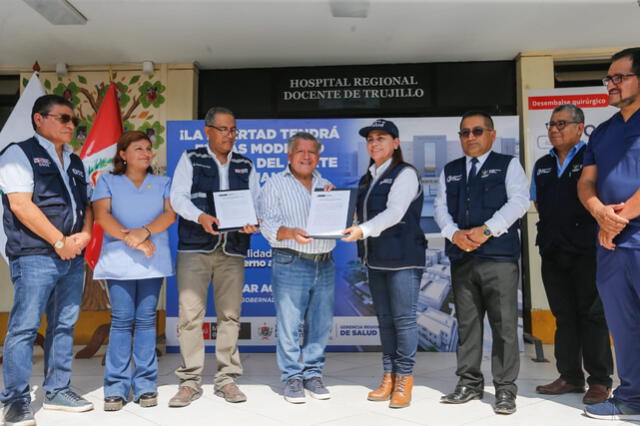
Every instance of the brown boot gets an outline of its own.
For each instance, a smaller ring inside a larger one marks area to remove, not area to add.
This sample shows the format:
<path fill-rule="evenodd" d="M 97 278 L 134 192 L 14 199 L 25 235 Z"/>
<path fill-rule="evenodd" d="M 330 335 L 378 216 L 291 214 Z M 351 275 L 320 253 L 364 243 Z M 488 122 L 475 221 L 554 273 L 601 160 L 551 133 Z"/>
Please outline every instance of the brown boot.
<path fill-rule="evenodd" d="M 397 376 L 396 378 L 392 396 L 389 406 L 391 408 L 403 408 L 409 406 L 411 401 L 411 396 L 413 385 L 413 376 L 409 375 L 410 376 Z"/>
<path fill-rule="evenodd" d="M 396 377 L 394 373 L 384 373 L 380 386 L 376 389 L 368 393 L 368 400 L 373 401 L 385 401 L 390 399 L 395 383 L 395 379 Z"/>

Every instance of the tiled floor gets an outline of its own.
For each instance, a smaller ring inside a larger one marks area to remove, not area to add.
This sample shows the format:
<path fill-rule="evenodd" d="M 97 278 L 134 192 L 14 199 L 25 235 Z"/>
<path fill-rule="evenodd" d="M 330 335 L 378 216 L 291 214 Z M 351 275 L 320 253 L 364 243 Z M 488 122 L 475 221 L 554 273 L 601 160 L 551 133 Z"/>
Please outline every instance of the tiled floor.
<path fill-rule="evenodd" d="M 99 356 L 89 360 L 79 360 L 74 363 L 73 388 L 97 405 L 95 410 L 82 414 L 55 412 L 42 409 L 42 357 L 40 352 L 36 354 L 32 384 L 36 389 L 34 407 L 38 424 L 47 426 L 104 425 L 129 426 L 164 425 L 229 425 L 236 426 L 317 425 L 344 426 L 413 425 L 564 425 L 630 424 L 589 419 L 582 414 L 581 395 L 545 396 L 535 394 L 534 387 L 556 378 L 551 345 L 545 347 L 545 354 L 552 363 L 535 363 L 530 360 L 531 346 L 527 345 L 521 359 L 517 413 L 510 416 L 496 416 L 492 410 L 494 388 L 486 387 L 484 399 L 459 406 L 441 404 L 437 401 L 443 393 L 452 390 L 455 384 L 455 353 L 418 353 L 412 406 L 404 409 L 390 409 L 385 402 L 368 402 L 365 395 L 370 388 L 378 383 L 380 372 L 379 353 L 330 353 L 327 357 L 325 380 L 333 395 L 332 399 L 323 402 L 309 398 L 306 404 L 294 405 L 286 402 L 280 394 L 281 388 L 273 354 L 242 354 L 245 375 L 238 381 L 249 401 L 239 404 L 230 404 L 213 395 L 212 377 L 214 370 L 214 358 L 208 354 L 205 376 L 204 396 L 186 408 L 170 409 L 166 404 L 177 389 L 173 371 L 179 363 L 179 356 L 171 354 L 160 357 L 159 406 L 152 408 L 140 408 L 136 403 L 128 403 L 122 411 L 106 413 L 102 409 L 102 369 Z M 489 357 L 485 354 L 483 365 L 488 382 L 490 382 Z"/>

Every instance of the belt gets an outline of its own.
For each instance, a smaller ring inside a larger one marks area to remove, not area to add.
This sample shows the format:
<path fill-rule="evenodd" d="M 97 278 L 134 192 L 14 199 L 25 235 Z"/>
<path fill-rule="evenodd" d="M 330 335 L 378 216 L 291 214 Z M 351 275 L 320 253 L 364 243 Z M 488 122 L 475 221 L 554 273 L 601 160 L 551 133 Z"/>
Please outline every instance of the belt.
<path fill-rule="evenodd" d="M 318 263 L 319 262 L 323 262 L 332 258 L 332 252 L 321 253 L 317 254 L 312 254 L 300 252 L 292 249 L 284 248 L 275 248 L 277 250 L 308 260 Z"/>

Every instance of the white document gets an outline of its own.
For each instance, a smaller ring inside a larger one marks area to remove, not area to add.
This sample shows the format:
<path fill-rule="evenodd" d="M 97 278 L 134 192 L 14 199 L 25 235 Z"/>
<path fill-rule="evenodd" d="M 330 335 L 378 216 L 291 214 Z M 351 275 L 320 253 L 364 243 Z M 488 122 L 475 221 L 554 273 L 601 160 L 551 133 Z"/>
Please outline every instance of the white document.
<path fill-rule="evenodd" d="M 219 230 L 223 231 L 241 228 L 248 224 L 255 225 L 258 223 L 252 196 L 249 190 L 232 190 L 213 193 L 216 216 L 220 220 Z"/>
<path fill-rule="evenodd" d="M 306 230 L 309 236 L 313 238 L 341 238 L 345 236 L 341 233 L 346 227 L 348 220 L 350 205 L 351 190 L 334 190 L 330 191 L 314 191 L 312 195 L 309 215 Z"/>

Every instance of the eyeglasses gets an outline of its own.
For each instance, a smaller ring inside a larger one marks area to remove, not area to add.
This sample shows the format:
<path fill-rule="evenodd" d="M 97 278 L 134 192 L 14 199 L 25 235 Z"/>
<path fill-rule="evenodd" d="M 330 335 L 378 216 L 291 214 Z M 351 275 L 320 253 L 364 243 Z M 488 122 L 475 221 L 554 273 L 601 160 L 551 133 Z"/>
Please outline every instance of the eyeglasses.
<path fill-rule="evenodd" d="M 466 138 L 470 137 L 471 133 L 473 136 L 478 137 L 482 136 L 485 131 L 491 132 L 493 129 L 484 128 L 480 127 L 475 127 L 472 129 L 463 129 L 460 131 L 458 133 L 461 138 Z"/>
<path fill-rule="evenodd" d="M 80 119 L 76 117 L 72 116 L 68 114 L 59 114 L 43 113 L 45 114 L 40 114 L 44 117 L 45 117 L 49 116 L 54 118 L 60 122 L 60 123 L 65 124 L 69 123 L 70 121 L 73 123 L 74 127 L 78 126 L 80 122 Z"/>
<path fill-rule="evenodd" d="M 605 76 L 602 80 L 602 82 L 604 86 L 608 86 L 608 83 L 611 82 L 616 85 L 618 85 L 627 77 L 640 75 L 640 74 L 636 73 L 628 73 L 626 74 L 617 74 L 610 76 L 609 75 Z"/>
<path fill-rule="evenodd" d="M 234 137 L 235 137 L 239 134 L 239 130 L 236 128 L 217 127 L 213 125 L 206 125 L 206 127 L 212 128 L 218 131 L 222 136 L 226 136 L 230 135 Z"/>
<path fill-rule="evenodd" d="M 551 131 L 551 128 L 555 126 L 559 131 L 563 130 L 568 124 L 579 124 L 579 122 L 573 121 L 560 120 L 556 121 L 552 121 L 545 123 L 546 128 Z"/>

